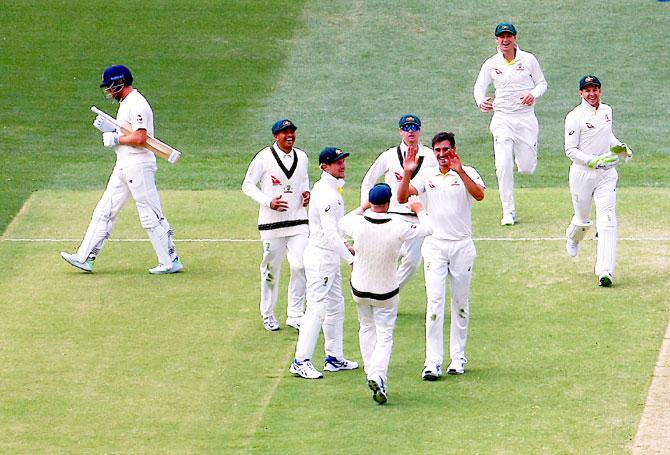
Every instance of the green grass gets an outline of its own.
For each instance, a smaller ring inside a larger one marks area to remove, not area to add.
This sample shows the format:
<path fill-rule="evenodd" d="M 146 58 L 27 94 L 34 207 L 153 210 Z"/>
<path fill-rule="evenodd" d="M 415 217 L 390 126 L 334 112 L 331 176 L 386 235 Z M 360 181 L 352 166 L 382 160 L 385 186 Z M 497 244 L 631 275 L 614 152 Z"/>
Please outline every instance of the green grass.
<path fill-rule="evenodd" d="M 154 277 L 145 272 L 156 260 L 148 242 L 114 242 L 145 237 L 131 206 L 122 213 L 116 231 L 97 262 L 94 275 L 81 273 L 63 263 L 57 251 L 74 247 L 77 242 L 17 242 L 10 239 L 78 238 L 87 223 L 86 215 L 67 216 L 81 206 L 94 204 L 98 192 L 45 191 L 36 193 L 0 244 L 0 262 L 13 265 L 3 273 L 0 312 L 0 384 L 4 392 L 0 405 L 0 447 L 4 451 L 182 452 L 187 451 L 326 452 L 373 450 L 394 453 L 438 451 L 455 446 L 467 453 L 624 452 L 633 437 L 667 318 L 668 241 L 621 241 L 616 286 L 610 289 L 597 288 L 592 270 L 595 242 L 585 241 L 578 259 L 566 258 L 562 241 L 477 241 L 478 254 L 473 289 L 468 374 L 432 383 L 421 382 L 425 308 L 421 272 L 403 293 L 390 374 L 390 402 L 382 408 L 372 402 L 361 371 L 328 374 L 322 382 L 295 380 L 287 371 L 295 346 L 295 331 L 265 332 L 257 315 L 259 243 L 178 242 L 187 270 L 176 276 Z M 163 200 L 179 239 L 256 238 L 252 223 L 220 224 L 217 215 L 195 216 L 190 207 L 202 214 L 216 213 L 224 205 L 231 220 L 254 218 L 255 205 L 227 191 L 165 191 Z M 477 238 L 499 237 L 510 231 L 510 237 L 557 236 L 569 216 L 569 199 L 562 189 L 524 189 L 519 194 L 529 208 L 526 219 L 513 230 L 504 230 L 489 221 L 496 218 L 495 190 L 490 192 L 474 214 Z M 621 237 L 656 237 L 670 221 L 668 203 L 659 204 L 657 216 L 645 222 L 642 217 L 657 201 L 668 201 L 669 190 L 622 189 Z M 347 292 L 345 353 L 358 360 L 355 308 Z M 350 207 L 358 196 L 345 192 Z M 284 292 L 277 313 L 285 312 Z M 345 446 L 332 446 L 334 434 Z M 547 199 L 556 201 L 551 210 L 544 205 Z M 316 358 L 324 354 L 319 341 Z"/>
<path fill-rule="evenodd" d="M 168 0 L 152 0 L 133 5 L 116 1 L 71 2 L 35 0 L 4 5 L 0 17 L 3 77 L 0 82 L 0 230 L 8 238 L 69 238 L 71 242 L 0 242 L 0 259 L 5 266 L 0 288 L 0 449 L 12 452 L 162 452 L 215 451 L 336 452 L 329 440 L 346 440 L 350 451 L 442 452 L 446 446 L 465 452 L 625 452 L 636 426 L 668 314 L 667 242 L 620 241 L 616 286 L 609 291 L 595 287 L 592 272 L 595 241 L 586 242 L 578 259 L 566 259 L 559 241 L 503 242 L 479 240 L 468 375 L 428 385 L 418 381 L 423 343 L 423 289 L 418 275 L 405 294 L 391 372 L 391 403 L 384 409 L 373 406 L 358 372 L 329 377 L 317 385 L 294 380 L 285 373 L 296 340 L 293 332 L 265 333 L 258 322 L 256 276 L 260 253 L 257 243 L 178 243 L 188 272 L 166 279 L 147 276 L 156 259 L 148 243 L 111 242 L 99 259 L 94 276 L 80 275 L 60 261 L 57 251 L 76 247 L 113 165 L 113 155 L 100 145 L 99 135 L 91 126 L 90 104 L 114 112 L 96 87 L 104 66 L 126 63 L 155 110 L 157 136 L 185 152 L 178 166 L 161 163 L 158 179 L 163 201 L 178 238 L 254 238 L 255 205 L 237 190 L 252 155 L 272 140 L 269 130 L 273 120 L 287 115 L 299 125 L 298 145 L 314 157 L 324 145 L 338 145 L 350 152 L 346 206 L 354 207 L 362 174 L 379 152 L 398 142 L 397 118 L 409 110 L 423 117 L 425 143 L 440 129 L 454 130 L 465 162 L 478 168 L 489 188 L 486 200 L 474 208 L 477 237 L 560 237 L 571 212 L 567 184 L 568 161 L 563 152 L 563 116 L 579 102 L 576 83 L 584 73 L 594 71 L 604 83 L 604 100 L 614 108 L 616 134 L 637 152 L 633 163 L 620 169 L 618 213 L 621 237 L 667 237 L 670 157 L 663 101 L 669 98 L 667 54 L 670 9 L 660 2 L 492 1 L 297 1 L 208 0 L 190 4 Z M 541 129 L 538 173 L 517 178 L 520 223 L 512 229 L 501 230 L 487 116 L 475 108 L 471 89 L 482 61 L 494 52 L 493 27 L 501 20 L 513 20 L 519 30 L 519 47 L 537 54 L 551 88 L 536 106 Z M 114 238 L 145 238 L 130 204 L 120 219 Z M 356 355 L 355 314 L 350 305 L 347 322 L 347 352 Z"/>

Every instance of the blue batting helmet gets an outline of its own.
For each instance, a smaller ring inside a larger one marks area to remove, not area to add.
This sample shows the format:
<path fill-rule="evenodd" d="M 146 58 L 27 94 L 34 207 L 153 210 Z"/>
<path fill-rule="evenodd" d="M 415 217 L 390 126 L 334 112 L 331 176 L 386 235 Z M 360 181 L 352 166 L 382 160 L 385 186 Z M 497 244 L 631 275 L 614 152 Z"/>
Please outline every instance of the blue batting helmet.
<path fill-rule="evenodd" d="M 101 88 L 106 88 L 114 86 L 126 85 L 124 86 L 132 85 L 133 79 L 132 73 L 126 66 L 122 65 L 115 65 L 109 67 L 105 69 L 102 75 L 102 82 L 100 85 Z"/>

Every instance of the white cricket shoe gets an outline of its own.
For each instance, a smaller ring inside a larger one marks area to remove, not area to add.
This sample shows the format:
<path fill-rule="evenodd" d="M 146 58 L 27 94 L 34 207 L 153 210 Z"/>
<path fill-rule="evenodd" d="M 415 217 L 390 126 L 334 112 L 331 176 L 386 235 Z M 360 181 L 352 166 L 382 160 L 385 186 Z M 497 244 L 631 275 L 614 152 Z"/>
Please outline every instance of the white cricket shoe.
<path fill-rule="evenodd" d="M 469 361 L 464 357 L 452 359 L 450 364 L 447 370 L 447 374 L 453 375 L 457 375 L 464 374 L 464 365 Z"/>
<path fill-rule="evenodd" d="M 149 273 L 156 275 L 177 273 L 183 270 L 183 265 L 177 256 L 170 265 L 159 264 L 159 265 L 153 268 L 149 269 Z"/>
<path fill-rule="evenodd" d="M 609 273 L 605 273 L 600 275 L 599 280 L 599 286 L 604 287 L 610 287 L 613 283 L 613 278 L 611 274 Z"/>
<path fill-rule="evenodd" d="M 566 244 L 566 251 L 569 257 L 576 257 L 578 253 L 579 247 L 579 242 L 575 241 L 571 239 L 567 239 Z"/>
<path fill-rule="evenodd" d="M 437 379 L 442 376 L 441 365 L 433 364 L 426 364 L 422 372 L 422 379 L 428 381 L 433 381 Z"/>
<path fill-rule="evenodd" d="M 515 215 L 511 213 L 507 213 L 509 214 L 504 214 L 504 215 L 499 223 L 503 226 L 507 226 L 507 225 L 511 226 L 515 224 Z"/>
<path fill-rule="evenodd" d="M 63 251 L 61 254 L 62 258 L 71 265 L 84 271 L 91 273 L 93 266 L 93 260 L 88 260 L 84 262 L 78 261 L 75 255 Z"/>
<path fill-rule="evenodd" d="M 368 387 L 373 391 L 372 397 L 375 402 L 381 405 L 387 402 L 387 393 L 385 384 L 383 380 L 380 378 L 376 380 L 372 379 L 367 380 Z"/>
<path fill-rule="evenodd" d="M 300 330 L 301 322 L 302 317 L 287 317 L 286 321 L 286 325 L 295 329 L 299 331 Z"/>
<path fill-rule="evenodd" d="M 309 359 L 300 362 L 296 359 L 294 359 L 289 369 L 289 372 L 297 376 L 307 379 L 319 379 L 323 378 L 323 374 L 317 370 L 315 368 Z"/>
<path fill-rule="evenodd" d="M 280 325 L 276 319 L 273 315 L 265 317 L 264 316 L 263 322 L 264 328 L 269 331 L 277 331 L 280 329 Z"/>
<path fill-rule="evenodd" d="M 351 370 L 356 369 L 359 367 L 358 363 L 354 361 L 348 360 L 346 358 L 338 359 L 335 357 L 330 356 L 326 356 L 324 360 L 324 370 L 331 372 L 335 372 L 343 370 Z"/>

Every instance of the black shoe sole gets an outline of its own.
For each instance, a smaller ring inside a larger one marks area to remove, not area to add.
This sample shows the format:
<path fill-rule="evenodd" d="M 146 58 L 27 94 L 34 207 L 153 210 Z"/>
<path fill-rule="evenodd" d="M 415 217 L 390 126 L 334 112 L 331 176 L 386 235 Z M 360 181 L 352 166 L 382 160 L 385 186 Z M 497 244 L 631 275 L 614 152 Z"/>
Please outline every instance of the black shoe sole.
<path fill-rule="evenodd" d="M 386 396 L 377 382 L 373 380 L 368 380 L 368 387 L 372 390 L 373 394 L 373 400 L 379 404 L 383 404 L 387 402 L 387 398 Z"/>

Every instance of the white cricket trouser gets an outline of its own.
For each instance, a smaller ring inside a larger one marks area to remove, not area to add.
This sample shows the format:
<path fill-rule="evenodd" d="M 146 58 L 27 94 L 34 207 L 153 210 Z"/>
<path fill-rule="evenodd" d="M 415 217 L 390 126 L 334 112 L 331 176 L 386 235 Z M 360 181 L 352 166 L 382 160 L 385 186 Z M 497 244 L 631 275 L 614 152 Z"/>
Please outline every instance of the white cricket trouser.
<path fill-rule="evenodd" d="M 155 177 L 157 166 L 153 163 L 122 167 L 115 167 L 109 179 L 105 192 L 95 208 L 85 236 L 76 254 L 78 260 L 82 262 L 95 259 L 103 247 L 105 240 L 109 238 L 114 228 L 117 216 L 131 195 L 135 201 L 141 224 L 147 233 L 158 258 L 159 264 L 171 264 L 176 257 L 176 250 L 173 238 L 173 232 L 163 213 L 157 188 L 155 182 Z"/>
<path fill-rule="evenodd" d="M 416 271 L 420 263 L 422 257 L 421 252 L 424 237 L 415 237 L 403 243 L 400 250 L 400 254 L 401 260 L 397 272 L 399 287 L 403 287 Z"/>
<path fill-rule="evenodd" d="M 287 257 L 290 268 L 290 277 L 288 287 L 287 316 L 300 318 L 304 314 L 306 282 L 303 261 L 303 254 L 308 241 L 308 234 L 298 234 L 291 236 L 263 240 L 263 256 L 260 267 L 261 296 L 260 303 L 260 312 L 262 317 L 274 316 L 275 307 L 278 300 L 281 267 L 284 257 Z"/>
<path fill-rule="evenodd" d="M 534 113 L 515 115 L 494 113 L 490 125 L 490 129 L 493 136 L 495 163 L 496 171 L 503 214 L 515 214 L 514 185 L 514 164 L 516 163 L 519 173 L 534 174 L 537 164 L 537 144 L 539 129 L 538 123 Z"/>
<path fill-rule="evenodd" d="M 579 224 L 585 224 L 590 218 L 592 202 L 595 202 L 596 213 L 597 245 L 597 257 L 594 271 L 597 276 L 607 273 L 614 275 L 616 256 L 617 226 L 616 209 L 616 186 L 618 179 L 617 169 L 613 168 L 603 171 L 590 169 L 584 166 L 573 164 L 570 169 L 569 176 L 569 182 L 574 212 L 572 223 Z"/>
<path fill-rule="evenodd" d="M 325 354 L 339 359 L 343 357 L 343 337 L 345 306 L 342 291 L 339 255 L 335 252 L 308 245 L 305 250 L 304 261 L 307 284 L 307 302 L 305 314 L 302 320 L 297 343 L 295 357 L 299 362 L 312 358 L 321 329 L 324 334 Z"/>
<path fill-rule="evenodd" d="M 393 334 L 397 318 L 398 304 L 387 307 L 379 307 L 366 304 L 357 303 L 358 317 L 360 326 L 359 333 L 359 343 L 365 371 L 368 379 L 378 380 L 380 378 L 387 384 L 388 368 L 392 352 L 393 340 Z"/>
<path fill-rule="evenodd" d="M 426 324 L 426 365 L 434 363 L 440 365 L 443 361 L 443 334 L 446 282 L 448 277 L 451 289 L 451 319 L 450 342 L 450 358 L 456 358 L 465 357 L 465 348 L 466 344 L 469 318 L 469 291 L 474 261 L 476 257 L 476 250 L 472 239 L 467 239 L 454 241 L 448 240 L 440 240 L 431 236 L 426 238 L 423 245 L 424 270 L 427 299 Z"/>

